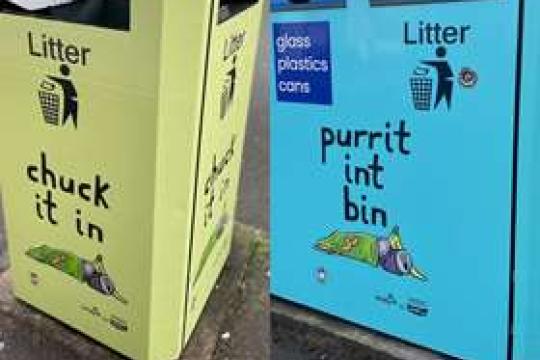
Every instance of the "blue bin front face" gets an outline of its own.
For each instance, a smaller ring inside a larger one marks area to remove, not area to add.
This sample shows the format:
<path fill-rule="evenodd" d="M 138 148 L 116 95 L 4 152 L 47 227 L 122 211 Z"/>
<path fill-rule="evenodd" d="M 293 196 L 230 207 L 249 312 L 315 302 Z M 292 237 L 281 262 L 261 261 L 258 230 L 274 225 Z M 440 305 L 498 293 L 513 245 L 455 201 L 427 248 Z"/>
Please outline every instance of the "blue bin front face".
<path fill-rule="evenodd" d="M 275 0 L 272 15 L 271 154 L 271 174 L 272 294 L 459 358 L 481 360 L 506 360 L 509 346 L 510 306 L 510 276 L 512 249 L 514 139 L 519 16 L 518 1 L 430 1 L 370 1 L 366 0 L 316 1 L 318 6 L 310 6 L 309 1 Z"/>

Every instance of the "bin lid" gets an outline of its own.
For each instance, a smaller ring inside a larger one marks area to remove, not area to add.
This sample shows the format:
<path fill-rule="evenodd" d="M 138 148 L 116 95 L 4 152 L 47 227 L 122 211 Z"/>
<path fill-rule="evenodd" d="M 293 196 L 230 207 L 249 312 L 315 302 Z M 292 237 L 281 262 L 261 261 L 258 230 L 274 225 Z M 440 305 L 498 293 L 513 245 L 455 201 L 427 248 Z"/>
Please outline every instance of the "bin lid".
<path fill-rule="evenodd" d="M 7 0 L 7 1 L 24 9 L 30 11 L 42 10 L 42 9 L 68 4 L 78 0 Z"/>

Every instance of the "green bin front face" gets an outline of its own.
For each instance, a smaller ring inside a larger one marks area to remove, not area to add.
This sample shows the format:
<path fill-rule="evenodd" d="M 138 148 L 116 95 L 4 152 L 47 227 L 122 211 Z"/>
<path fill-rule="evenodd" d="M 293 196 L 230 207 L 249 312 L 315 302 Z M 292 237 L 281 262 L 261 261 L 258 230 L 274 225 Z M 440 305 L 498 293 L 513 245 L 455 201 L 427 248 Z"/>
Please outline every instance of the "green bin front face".
<path fill-rule="evenodd" d="M 104 4 L 100 10 L 86 8 L 87 0 L 81 0 L 77 4 L 29 13 L 0 0 L 0 28 L 3 50 L 0 54 L 1 97 L 1 178 L 14 286 L 16 296 L 125 355 L 138 359 L 163 359 L 176 357 L 187 341 L 229 251 L 247 109 L 261 8 L 260 2 L 249 6 L 219 26 L 221 4 L 216 1 L 188 3 L 172 1 L 118 1 L 113 18 L 106 13 L 112 9 Z M 225 67 L 235 65 L 218 57 L 229 31 L 249 34 L 237 52 L 238 85 L 225 110 L 210 82 L 225 81 Z M 214 179 L 216 204 L 213 217 L 209 216 L 205 184 Z M 215 162 L 226 158 L 229 165 L 214 176 Z"/>
<path fill-rule="evenodd" d="M 150 300 L 145 289 L 149 289 L 151 265 L 146 256 L 151 253 L 154 170 L 156 151 L 157 90 L 159 79 L 159 46 L 161 5 L 148 6 L 141 2 L 132 2 L 132 30 L 124 31 L 41 18 L 7 14 L 0 15 L 0 30 L 4 50 L 0 55 L 0 72 L 2 79 L 2 129 L 2 188 L 4 195 L 10 255 L 16 296 L 114 348 L 135 357 L 141 357 L 147 345 Z"/>

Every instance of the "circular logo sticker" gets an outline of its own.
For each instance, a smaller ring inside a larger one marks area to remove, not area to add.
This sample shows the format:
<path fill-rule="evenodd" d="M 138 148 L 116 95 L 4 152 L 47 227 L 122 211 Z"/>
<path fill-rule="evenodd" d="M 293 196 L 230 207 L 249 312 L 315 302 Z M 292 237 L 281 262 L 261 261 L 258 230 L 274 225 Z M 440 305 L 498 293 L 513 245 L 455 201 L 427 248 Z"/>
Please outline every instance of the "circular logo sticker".
<path fill-rule="evenodd" d="M 459 79 L 460 81 L 461 86 L 465 88 L 474 88 L 478 81 L 478 76 L 477 72 L 470 68 L 463 68 L 460 73 Z"/>
<path fill-rule="evenodd" d="M 319 283 L 325 283 L 327 280 L 327 272 L 325 268 L 323 267 L 321 267 L 316 270 L 316 278 Z"/>

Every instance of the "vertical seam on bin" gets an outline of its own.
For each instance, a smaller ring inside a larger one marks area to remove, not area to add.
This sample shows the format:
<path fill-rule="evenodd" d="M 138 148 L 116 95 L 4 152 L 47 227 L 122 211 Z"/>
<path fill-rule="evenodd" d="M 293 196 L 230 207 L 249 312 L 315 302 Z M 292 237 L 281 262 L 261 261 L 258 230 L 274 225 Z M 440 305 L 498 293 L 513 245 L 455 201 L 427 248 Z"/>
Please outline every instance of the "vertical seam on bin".
<path fill-rule="evenodd" d="M 512 185 L 511 216 L 511 231 L 510 254 L 509 302 L 508 335 L 507 360 L 512 360 L 514 357 L 514 349 L 515 291 L 516 244 L 517 230 L 518 174 L 519 170 L 519 149 L 521 110 L 521 86 L 523 70 L 523 47 L 524 25 L 524 0 L 519 0 L 518 30 L 517 49 L 516 67 L 515 96 L 513 146 Z"/>
<path fill-rule="evenodd" d="M 197 142 L 197 151 L 195 169 L 195 178 L 193 200 L 190 233 L 188 259 L 185 298 L 182 332 L 182 348 L 186 343 L 186 333 L 188 310 L 188 305 L 190 297 L 190 289 L 192 257 L 196 211 L 197 197 L 199 177 L 199 171 L 202 143 L 203 124 L 206 101 L 207 79 L 208 78 L 210 54 L 211 50 L 211 41 L 214 25 L 215 0 L 211 0 L 206 46 L 205 60 L 202 89 L 201 107 L 200 112 L 198 137 Z"/>

